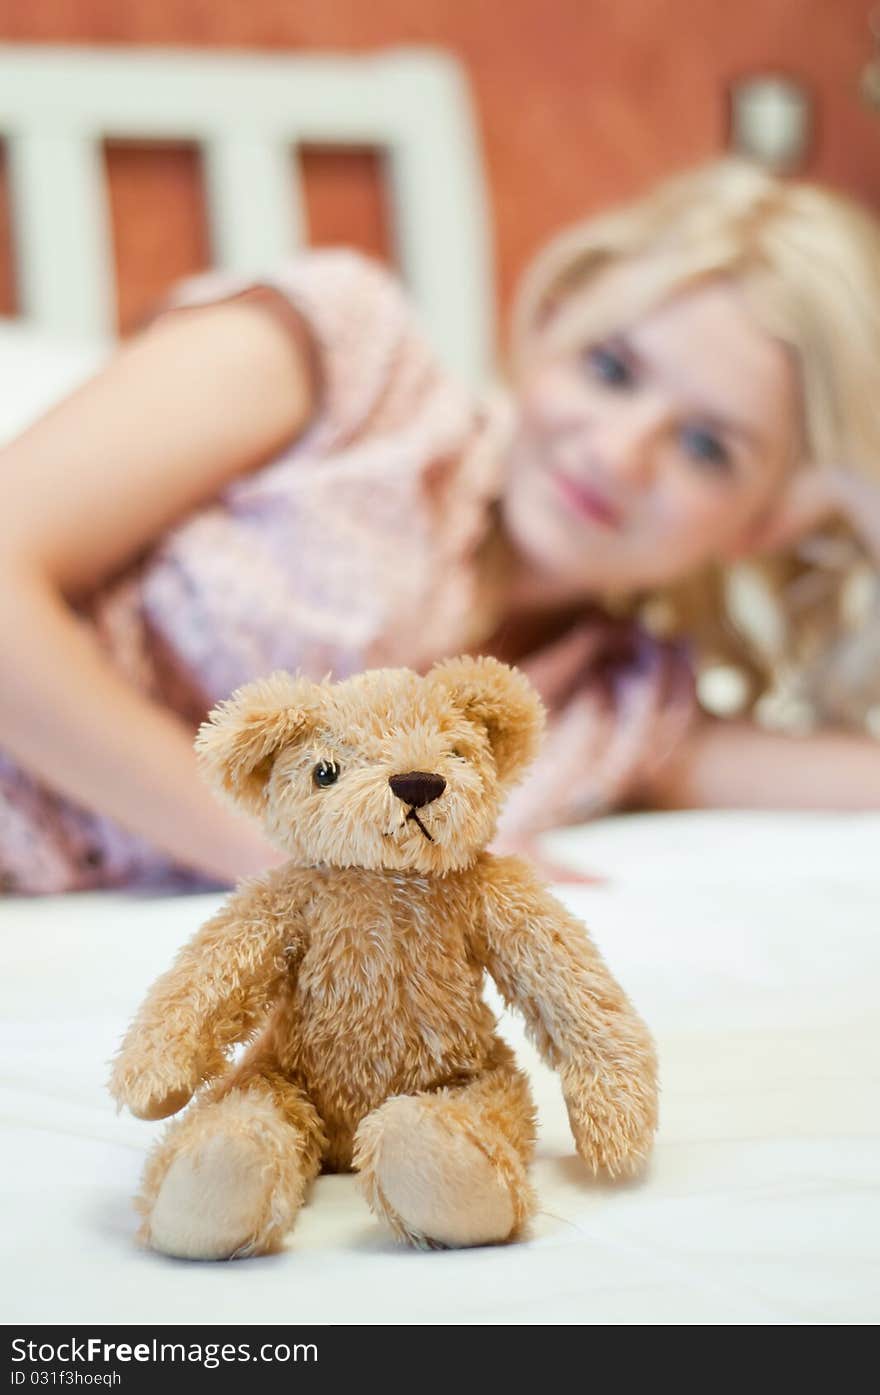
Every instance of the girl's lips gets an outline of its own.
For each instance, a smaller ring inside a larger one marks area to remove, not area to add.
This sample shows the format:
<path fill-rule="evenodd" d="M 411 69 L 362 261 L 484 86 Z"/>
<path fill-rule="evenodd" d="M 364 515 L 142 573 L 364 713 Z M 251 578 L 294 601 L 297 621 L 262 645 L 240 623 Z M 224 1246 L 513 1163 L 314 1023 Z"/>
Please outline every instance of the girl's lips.
<path fill-rule="evenodd" d="M 611 529 L 620 529 L 623 520 L 621 513 L 615 508 L 600 494 L 584 483 L 572 479 L 561 471 L 557 470 L 554 474 L 555 481 L 568 504 L 580 515 Z"/>

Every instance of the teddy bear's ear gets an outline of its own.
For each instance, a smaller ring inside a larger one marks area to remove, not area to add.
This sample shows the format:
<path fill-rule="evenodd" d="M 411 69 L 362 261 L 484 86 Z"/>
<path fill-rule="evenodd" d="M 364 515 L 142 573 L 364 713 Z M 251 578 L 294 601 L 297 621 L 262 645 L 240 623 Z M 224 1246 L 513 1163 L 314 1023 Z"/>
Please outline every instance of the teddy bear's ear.
<path fill-rule="evenodd" d="M 291 742 L 304 739 L 313 728 L 321 707 L 321 686 L 302 677 L 279 671 L 240 688 L 213 709 L 197 734 L 195 747 L 200 768 L 217 789 L 251 812 L 260 811 L 266 783 L 278 752 Z"/>
<path fill-rule="evenodd" d="M 539 695 L 524 673 L 489 656 L 477 658 L 463 656 L 438 662 L 428 673 L 427 680 L 443 689 L 470 719 L 483 725 L 489 737 L 500 782 L 504 786 L 512 784 L 537 754 L 544 726 L 545 710 Z"/>

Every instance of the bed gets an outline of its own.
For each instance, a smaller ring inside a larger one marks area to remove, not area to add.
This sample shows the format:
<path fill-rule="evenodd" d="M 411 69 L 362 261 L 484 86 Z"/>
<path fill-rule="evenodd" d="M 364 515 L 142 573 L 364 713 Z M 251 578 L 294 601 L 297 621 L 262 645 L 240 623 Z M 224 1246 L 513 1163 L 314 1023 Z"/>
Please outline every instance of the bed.
<path fill-rule="evenodd" d="M 603 952 L 657 1033 L 662 1067 L 662 1117 L 654 1161 L 643 1180 L 621 1185 L 593 1183 L 573 1151 L 558 1084 L 523 1040 L 519 1020 L 502 1016 L 502 1029 L 530 1070 L 541 1113 L 535 1173 L 541 1208 L 527 1240 L 507 1247 L 421 1254 L 399 1248 L 373 1220 L 349 1175 L 320 1177 L 281 1255 L 213 1266 L 174 1261 L 137 1248 L 132 1198 L 148 1144 L 161 1127 L 116 1114 L 104 1086 L 108 1059 L 148 984 L 217 903 L 217 896 L 142 898 L 115 893 L 1 902 L 3 1048 L 2 1230 L 6 1250 L 4 1316 L 6 1323 L 217 1323 L 221 1321 L 383 1324 L 868 1324 L 880 1317 L 880 1113 L 876 995 L 880 972 L 876 861 L 880 816 L 711 813 L 620 817 L 550 835 L 552 854 L 605 876 L 602 885 L 558 889 L 568 904 L 588 921 Z"/>
<path fill-rule="evenodd" d="M 44 333 L 91 340 L 111 337 L 117 316 L 112 221 L 104 175 L 102 143 L 110 137 L 145 141 L 184 140 L 197 146 L 203 169 L 211 265 L 238 276 L 258 276 L 309 240 L 300 155 L 303 145 L 368 146 L 382 155 L 393 250 L 399 271 L 442 360 L 464 380 L 481 386 L 491 367 L 494 327 L 490 220 L 476 119 L 465 74 L 455 58 L 438 49 L 412 47 L 359 56 L 344 53 L 273 55 L 145 47 L 127 48 L 0 44 L 0 137 L 6 146 L 21 319 Z"/>

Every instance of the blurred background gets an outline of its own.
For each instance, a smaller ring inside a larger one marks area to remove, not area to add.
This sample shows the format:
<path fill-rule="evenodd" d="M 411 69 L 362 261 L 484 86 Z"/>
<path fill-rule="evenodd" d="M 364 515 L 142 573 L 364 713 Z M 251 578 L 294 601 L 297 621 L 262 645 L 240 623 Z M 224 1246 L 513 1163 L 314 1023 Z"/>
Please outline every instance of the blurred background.
<path fill-rule="evenodd" d="M 503 324 L 518 273 L 535 250 L 559 226 L 645 188 L 659 177 L 737 145 L 880 206 L 880 19 L 866 0 L 654 0 L 306 0 L 38 0 L 1 0 L 0 39 L 4 44 L 109 46 L 120 55 L 155 45 L 222 55 L 237 49 L 276 57 L 336 53 L 368 55 L 404 45 L 438 49 L 456 59 L 466 80 L 477 152 L 485 180 L 493 330 Z M 105 141 L 118 328 L 129 330 L 170 283 L 213 262 L 199 148 L 189 140 L 118 139 L 109 131 Z M 319 141 L 299 147 L 304 237 L 312 245 L 348 243 L 394 263 L 399 255 L 381 149 L 347 141 L 337 146 Z M 0 149 L 0 315 L 11 317 L 26 309 L 21 292 L 8 163 Z"/>

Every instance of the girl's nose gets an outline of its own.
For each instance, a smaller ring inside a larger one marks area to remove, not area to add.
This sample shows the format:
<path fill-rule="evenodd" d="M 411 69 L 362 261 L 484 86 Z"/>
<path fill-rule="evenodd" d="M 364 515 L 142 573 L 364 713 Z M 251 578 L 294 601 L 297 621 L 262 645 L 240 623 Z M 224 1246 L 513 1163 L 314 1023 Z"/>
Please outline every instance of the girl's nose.
<path fill-rule="evenodd" d="M 602 473 L 610 480 L 633 486 L 643 485 L 649 480 L 652 471 L 656 445 L 666 425 L 666 417 L 661 405 L 646 405 L 639 409 L 634 406 L 628 410 L 624 407 L 600 424 L 594 435 L 593 446 L 594 457 Z"/>

